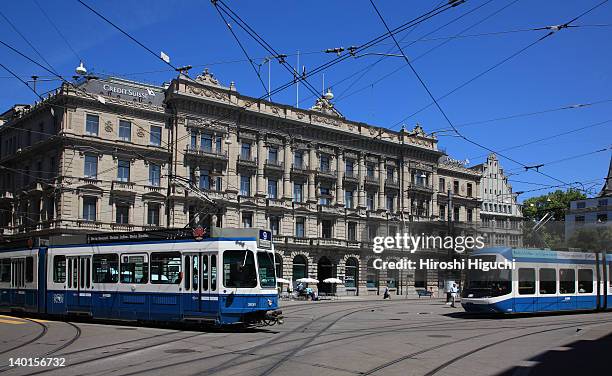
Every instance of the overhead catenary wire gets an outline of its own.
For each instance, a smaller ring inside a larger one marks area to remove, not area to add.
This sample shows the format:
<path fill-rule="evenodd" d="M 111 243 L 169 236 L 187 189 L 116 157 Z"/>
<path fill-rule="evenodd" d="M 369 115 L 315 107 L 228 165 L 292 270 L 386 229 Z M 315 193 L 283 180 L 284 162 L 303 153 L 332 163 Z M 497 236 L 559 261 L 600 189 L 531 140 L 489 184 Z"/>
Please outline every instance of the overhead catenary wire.
<path fill-rule="evenodd" d="M 52 19 L 40 4 L 38 0 L 34 0 L 35 5 L 36 5 L 44 16 L 54 29 L 68 47 L 74 55 L 79 61 L 84 61 L 69 42 L 66 37 L 60 30 Z"/>

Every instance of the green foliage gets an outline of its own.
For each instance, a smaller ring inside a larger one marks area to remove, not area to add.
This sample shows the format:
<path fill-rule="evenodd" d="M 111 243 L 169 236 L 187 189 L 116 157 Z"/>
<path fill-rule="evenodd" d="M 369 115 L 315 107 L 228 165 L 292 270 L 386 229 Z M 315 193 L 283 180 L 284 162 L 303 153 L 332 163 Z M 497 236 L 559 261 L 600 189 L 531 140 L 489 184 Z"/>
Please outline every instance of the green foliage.
<path fill-rule="evenodd" d="M 570 201 L 586 199 L 586 195 L 579 190 L 571 188 L 566 191 L 559 190 L 540 196 L 529 198 L 523 202 L 523 215 L 526 220 L 540 220 L 548 211 L 553 213 L 552 221 L 564 221 L 566 208 L 568 210 Z"/>

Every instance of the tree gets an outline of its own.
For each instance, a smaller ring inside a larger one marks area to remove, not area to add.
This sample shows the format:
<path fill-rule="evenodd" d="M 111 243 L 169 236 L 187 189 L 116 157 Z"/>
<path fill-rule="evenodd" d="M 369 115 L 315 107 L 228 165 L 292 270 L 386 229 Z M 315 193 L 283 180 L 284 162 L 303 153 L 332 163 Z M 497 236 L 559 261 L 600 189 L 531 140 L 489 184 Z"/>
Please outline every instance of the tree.
<path fill-rule="evenodd" d="M 612 226 L 598 227 L 600 226 L 589 226 L 591 227 L 586 227 L 576 230 L 567 242 L 568 246 L 588 251 L 600 251 L 612 249 Z"/>
<path fill-rule="evenodd" d="M 523 215 L 525 220 L 540 220 L 546 213 L 551 212 L 553 215 L 552 221 L 564 221 L 565 217 L 565 212 L 569 207 L 570 200 L 571 201 L 586 199 L 586 195 L 579 190 L 571 188 L 566 191 L 559 190 L 545 194 L 545 195 L 529 198 L 523 202 Z"/>

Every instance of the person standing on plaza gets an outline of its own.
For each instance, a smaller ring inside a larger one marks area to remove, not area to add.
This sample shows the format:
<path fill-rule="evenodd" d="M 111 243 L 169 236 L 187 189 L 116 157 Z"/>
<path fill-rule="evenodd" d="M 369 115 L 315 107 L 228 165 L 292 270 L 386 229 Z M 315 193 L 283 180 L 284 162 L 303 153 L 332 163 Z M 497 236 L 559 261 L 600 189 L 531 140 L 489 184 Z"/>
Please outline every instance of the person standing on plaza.
<path fill-rule="evenodd" d="M 390 295 L 388 286 L 386 286 L 384 291 L 383 298 L 384 299 L 390 299 L 391 297 Z"/>
<path fill-rule="evenodd" d="M 452 308 L 456 308 L 455 303 L 457 297 L 458 289 L 456 284 L 454 282 L 450 290 L 451 296 L 451 306 Z"/>

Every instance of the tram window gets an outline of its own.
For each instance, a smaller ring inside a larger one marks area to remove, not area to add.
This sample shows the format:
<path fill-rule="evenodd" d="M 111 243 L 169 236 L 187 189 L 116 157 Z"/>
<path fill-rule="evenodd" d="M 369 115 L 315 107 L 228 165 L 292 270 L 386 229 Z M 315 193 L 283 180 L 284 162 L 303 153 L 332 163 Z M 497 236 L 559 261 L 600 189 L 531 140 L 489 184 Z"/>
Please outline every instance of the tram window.
<path fill-rule="evenodd" d="M 192 286 L 194 291 L 198 291 L 199 279 L 199 259 L 200 259 L 199 255 L 195 255 L 193 258 L 193 271 L 192 269 L 193 281 Z"/>
<path fill-rule="evenodd" d="M 181 256 L 180 252 L 155 252 L 151 254 L 151 283 L 158 284 L 177 284 L 179 281 L 179 275 L 181 271 Z"/>
<path fill-rule="evenodd" d="M 260 286 L 263 288 L 266 287 L 270 287 L 274 288 L 276 285 L 275 274 L 274 259 L 274 255 L 270 252 L 257 252 L 258 270 L 260 282 Z"/>
<path fill-rule="evenodd" d="M 66 279 L 66 257 L 62 255 L 57 255 L 53 257 L 53 283 L 65 283 Z"/>
<path fill-rule="evenodd" d="M 211 258 L 210 268 L 211 272 L 210 274 L 211 282 L 211 291 L 215 291 L 217 288 L 217 264 L 216 255 L 212 255 Z"/>
<path fill-rule="evenodd" d="M 559 269 L 559 280 L 560 278 L 559 289 L 561 294 L 575 294 L 575 269 Z"/>
<path fill-rule="evenodd" d="M 89 288 L 90 288 L 91 284 L 91 275 L 90 277 L 91 265 L 90 258 L 86 258 L 85 261 L 85 275 L 86 287 Z"/>
<path fill-rule="evenodd" d="M 184 261 L 184 265 L 185 281 L 185 290 L 190 290 L 191 276 L 190 272 L 191 274 L 190 256 L 185 256 Z"/>
<path fill-rule="evenodd" d="M 518 275 L 519 291 L 519 295 L 535 294 L 536 289 L 535 288 L 535 269 L 531 268 L 519 268 Z"/>
<path fill-rule="evenodd" d="M 81 259 L 80 260 L 80 287 L 83 288 L 85 287 L 85 275 L 84 270 L 85 272 L 85 259 L 83 258 Z"/>
<path fill-rule="evenodd" d="M 72 259 L 68 259 L 67 267 L 67 271 L 68 277 L 67 275 L 68 283 L 68 288 L 71 288 L 72 286 Z"/>
<path fill-rule="evenodd" d="M 593 293 L 593 270 L 589 269 L 578 269 L 578 293 Z"/>
<path fill-rule="evenodd" d="M 29 283 L 33 282 L 34 272 L 34 261 L 33 257 L 29 256 L 30 257 L 26 257 L 26 263 L 25 278 L 25 282 Z"/>
<path fill-rule="evenodd" d="M 223 253 L 223 286 L 230 288 L 252 288 L 257 286 L 257 280 L 255 270 L 255 263 L 253 253 L 254 252 L 241 250 L 230 250 Z"/>
<path fill-rule="evenodd" d="M 540 290 L 540 294 L 556 294 L 556 270 L 551 268 L 543 268 L 539 270 Z"/>
<path fill-rule="evenodd" d="M 72 287 L 74 288 L 78 288 L 78 261 L 77 259 L 73 259 L 72 262 L 72 276 L 73 274 L 72 283 Z"/>
<path fill-rule="evenodd" d="M 147 256 L 146 254 L 138 255 L 130 254 L 132 255 L 122 255 L 121 266 L 121 283 L 144 284 L 148 282 L 148 267 Z"/>
<path fill-rule="evenodd" d="M 93 256 L 93 283 L 117 283 L 119 279 L 119 258 L 117 254 L 99 254 Z"/>
<path fill-rule="evenodd" d="M 208 279 L 209 279 L 208 275 L 209 271 L 208 266 L 208 255 L 203 255 L 202 260 L 202 291 L 207 291 L 208 289 Z"/>
<path fill-rule="evenodd" d="M 0 259 L 0 282 L 10 282 L 11 280 L 11 263 L 10 259 L 6 258 L 4 259 Z"/>

